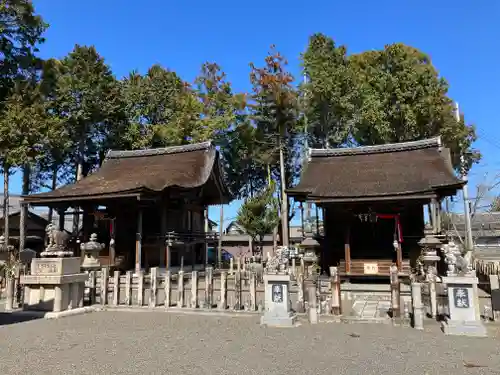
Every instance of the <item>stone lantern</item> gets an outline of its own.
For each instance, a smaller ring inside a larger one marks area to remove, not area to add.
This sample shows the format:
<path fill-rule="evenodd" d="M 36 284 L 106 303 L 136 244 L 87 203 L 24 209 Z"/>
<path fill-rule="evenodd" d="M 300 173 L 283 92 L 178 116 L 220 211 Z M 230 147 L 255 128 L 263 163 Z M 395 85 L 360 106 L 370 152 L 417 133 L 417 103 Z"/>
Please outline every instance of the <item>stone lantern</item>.
<path fill-rule="evenodd" d="M 80 245 L 84 258 L 81 268 L 87 271 L 100 269 L 101 265 L 100 266 L 99 255 L 100 251 L 104 248 L 104 244 L 97 242 L 97 233 L 92 233 L 90 237 L 90 241 Z"/>
<path fill-rule="evenodd" d="M 426 277 L 427 278 L 431 278 L 437 276 L 437 262 L 439 262 L 441 258 L 438 254 L 438 250 L 441 249 L 442 245 L 441 241 L 434 235 L 432 227 L 430 225 L 426 225 L 424 232 L 424 238 L 421 239 L 418 244 L 422 249 L 421 254 L 422 252 L 421 259 L 422 263 Z"/>
<path fill-rule="evenodd" d="M 300 247 L 304 249 L 304 254 L 303 252 L 302 258 L 304 265 L 304 269 L 307 270 L 307 275 L 310 276 L 313 274 L 312 266 L 318 262 L 318 257 L 316 252 L 320 245 L 317 241 L 313 238 L 312 233 L 306 233 L 305 239 L 301 242 Z"/>

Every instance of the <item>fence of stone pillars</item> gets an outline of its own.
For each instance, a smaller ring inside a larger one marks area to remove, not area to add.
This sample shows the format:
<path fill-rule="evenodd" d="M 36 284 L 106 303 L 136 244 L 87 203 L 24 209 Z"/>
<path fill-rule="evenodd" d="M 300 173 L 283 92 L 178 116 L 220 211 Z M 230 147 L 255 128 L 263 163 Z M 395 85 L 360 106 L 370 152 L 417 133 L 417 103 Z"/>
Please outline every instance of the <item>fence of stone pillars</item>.
<path fill-rule="evenodd" d="M 235 311 L 262 311 L 264 307 L 264 286 L 261 273 L 249 270 L 223 271 L 217 271 L 209 267 L 202 271 L 160 272 L 159 268 L 151 268 L 149 273 L 129 271 L 123 274 L 118 270 L 109 275 L 109 268 L 104 268 L 99 271 L 90 271 L 87 284 L 86 299 L 87 304 L 99 304 L 104 306 L 125 307 L 156 307 L 192 309 L 213 309 Z M 316 307 L 319 313 L 326 315 L 337 315 L 341 314 L 340 293 L 340 280 L 335 270 L 332 277 L 314 283 L 304 277 L 303 273 L 296 273 L 292 272 L 292 284 L 290 290 L 290 300 L 292 309 L 299 313 L 303 313 L 309 305 Z M 307 289 L 314 286 L 315 301 L 309 301 Z"/>

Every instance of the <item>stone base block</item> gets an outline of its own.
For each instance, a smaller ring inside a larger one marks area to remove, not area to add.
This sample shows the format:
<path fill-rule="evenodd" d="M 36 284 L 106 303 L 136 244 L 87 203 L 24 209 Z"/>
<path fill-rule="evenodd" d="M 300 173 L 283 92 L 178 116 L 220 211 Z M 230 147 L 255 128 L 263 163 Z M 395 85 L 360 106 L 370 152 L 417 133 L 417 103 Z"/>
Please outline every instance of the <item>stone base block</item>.
<path fill-rule="evenodd" d="M 442 322 L 442 331 L 447 335 L 463 336 L 480 337 L 487 337 L 487 331 L 485 326 L 481 322 L 473 321 L 458 321 L 449 320 Z"/>
<path fill-rule="evenodd" d="M 84 274 L 75 274 L 77 275 L 53 276 L 42 276 L 32 275 L 24 276 L 21 281 L 24 286 L 24 294 L 23 309 L 35 311 L 58 312 L 79 308 L 83 306 L 83 301 L 85 285 L 88 275 Z"/>
<path fill-rule="evenodd" d="M 261 318 L 261 325 L 266 325 L 272 327 L 292 327 L 296 326 L 297 321 L 297 317 L 295 314 L 291 314 L 287 316 L 275 316 L 267 314 L 264 314 Z"/>

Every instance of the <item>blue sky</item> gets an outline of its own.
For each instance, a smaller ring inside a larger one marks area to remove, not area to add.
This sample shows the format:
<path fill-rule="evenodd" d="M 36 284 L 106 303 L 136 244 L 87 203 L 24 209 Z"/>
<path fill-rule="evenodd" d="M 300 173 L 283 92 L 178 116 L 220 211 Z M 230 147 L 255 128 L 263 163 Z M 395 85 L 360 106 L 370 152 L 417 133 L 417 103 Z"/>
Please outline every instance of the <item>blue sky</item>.
<path fill-rule="evenodd" d="M 483 182 L 486 171 L 492 177 L 500 165 L 498 155 L 500 151 L 500 93 L 499 89 L 500 79 L 500 2 L 496 0 L 421 0 L 417 1 L 373 0 L 356 1 L 320 0 L 309 2 L 294 0 L 241 2 L 225 0 L 216 1 L 162 0 L 93 0 L 79 1 L 57 0 L 34 0 L 36 9 L 50 25 L 46 35 L 47 42 L 41 47 L 42 57 L 62 57 L 72 50 L 75 43 L 95 46 L 119 78 L 134 69 L 144 72 L 151 65 L 157 63 L 176 71 L 186 80 L 193 80 L 203 62 L 214 61 L 222 66 L 237 91 L 249 91 L 249 62 L 261 63 L 272 43 L 289 59 L 291 72 L 300 76 L 300 54 L 306 47 L 309 36 L 316 32 L 322 32 L 334 38 L 338 44 L 346 44 L 350 53 L 382 48 L 386 44 L 401 42 L 414 46 L 429 54 L 440 73 L 450 84 L 450 96 L 459 103 L 467 121 L 476 124 L 480 138 L 476 145 L 484 155 L 481 164 L 473 169 L 470 179 L 472 196 L 475 184 Z M 14 192 L 20 192 L 20 176 L 13 176 L 11 185 Z M 232 204 L 225 212 L 229 220 L 236 215 L 237 204 Z M 218 208 L 210 214 L 218 222 Z"/>

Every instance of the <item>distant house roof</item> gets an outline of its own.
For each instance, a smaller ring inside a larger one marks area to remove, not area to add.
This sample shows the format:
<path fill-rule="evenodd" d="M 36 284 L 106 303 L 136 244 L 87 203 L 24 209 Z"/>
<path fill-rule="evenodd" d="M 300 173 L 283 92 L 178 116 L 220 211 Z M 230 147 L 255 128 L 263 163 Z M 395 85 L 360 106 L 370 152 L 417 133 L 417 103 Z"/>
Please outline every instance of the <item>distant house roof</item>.
<path fill-rule="evenodd" d="M 449 149 L 443 148 L 439 137 L 430 139 L 401 143 L 349 148 L 327 149 L 310 149 L 310 159 L 305 167 L 298 186 L 288 190 L 290 195 L 299 198 L 314 200 L 335 201 L 348 201 L 387 199 L 431 194 L 437 191 L 451 195 L 464 184 L 455 176 L 451 163 Z"/>
<path fill-rule="evenodd" d="M 249 240 L 249 236 L 241 229 L 231 231 L 230 228 L 233 224 L 233 226 L 238 224 L 235 222 L 229 224 L 224 235 L 222 237 L 223 242 L 245 242 Z M 289 231 L 290 235 L 290 239 L 295 240 L 302 240 L 303 236 L 302 231 L 302 226 L 290 226 Z M 264 242 L 273 242 L 273 234 L 266 234 L 263 239 Z"/>
<path fill-rule="evenodd" d="M 129 151 L 109 151 L 101 168 L 94 173 L 73 184 L 67 185 L 53 191 L 22 197 L 30 204 L 42 205 L 51 202 L 75 200 L 110 198 L 128 196 L 139 196 L 143 194 L 160 192 L 169 187 L 188 188 L 207 186 L 203 192 L 209 204 L 227 203 L 230 198 L 229 192 L 223 181 L 218 152 L 212 142 L 205 142 L 196 144 L 153 149 Z"/>
<path fill-rule="evenodd" d="M 238 233 L 239 234 L 245 234 L 245 230 L 235 221 L 231 221 L 226 228 L 225 233 L 228 234 L 232 233 L 234 234 Z"/>
<path fill-rule="evenodd" d="M 471 222 L 471 227 L 474 237 L 496 237 L 500 236 L 500 212 L 477 212 L 472 215 Z M 454 236 L 458 233 L 459 235 L 464 236 L 465 234 L 465 218 L 464 214 L 453 213 L 449 214 L 450 225 L 449 235 Z M 453 228 L 451 225 L 453 223 Z"/>
<path fill-rule="evenodd" d="M 9 215 L 20 212 L 21 206 L 21 202 L 22 200 L 20 195 L 9 194 Z M 3 207 L 4 207 L 3 203 L 3 199 L 2 198 L 0 205 L 0 217 L 3 217 Z M 3 197 L 3 192 L 0 192 L 0 193 Z"/>

